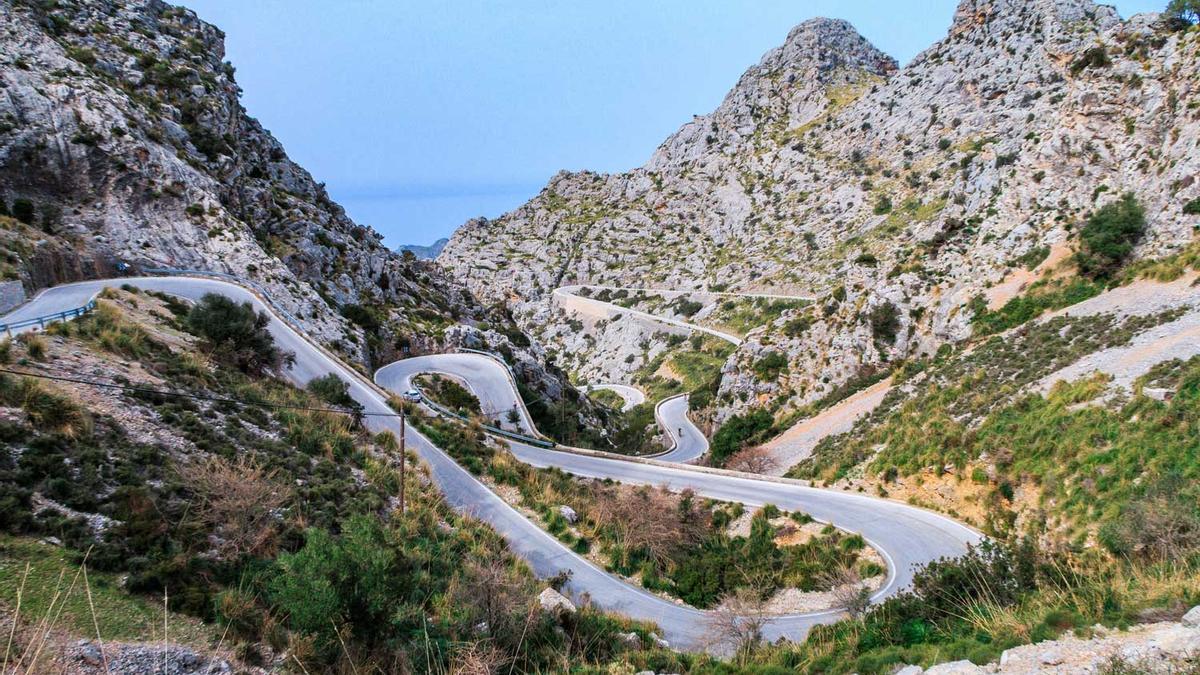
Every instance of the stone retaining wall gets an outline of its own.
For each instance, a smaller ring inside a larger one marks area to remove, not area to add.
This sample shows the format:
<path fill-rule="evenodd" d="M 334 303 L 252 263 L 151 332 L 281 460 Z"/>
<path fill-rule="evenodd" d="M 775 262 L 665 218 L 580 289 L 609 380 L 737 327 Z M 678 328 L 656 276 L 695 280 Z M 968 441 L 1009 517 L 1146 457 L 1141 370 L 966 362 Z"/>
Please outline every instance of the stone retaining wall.
<path fill-rule="evenodd" d="M 21 304 L 27 299 L 23 285 L 20 281 L 13 281 L 8 281 L 0 282 L 0 314 L 6 313 L 13 308 Z"/>

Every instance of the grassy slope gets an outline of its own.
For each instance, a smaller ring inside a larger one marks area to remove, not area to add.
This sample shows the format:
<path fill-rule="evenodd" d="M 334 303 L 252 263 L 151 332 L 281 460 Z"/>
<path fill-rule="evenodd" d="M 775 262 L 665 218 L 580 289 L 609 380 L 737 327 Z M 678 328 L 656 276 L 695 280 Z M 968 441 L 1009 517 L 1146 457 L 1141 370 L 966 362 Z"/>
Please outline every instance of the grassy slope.
<path fill-rule="evenodd" d="M 27 537 L 0 536 L 0 600 L 8 611 L 15 613 L 20 595 L 21 618 L 36 623 L 49 615 L 58 617 L 55 627 L 75 635 L 95 637 L 94 621 L 99 625 L 104 640 L 130 641 L 151 640 L 161 635 L 164 617 L 161 599 L 132 595 L 122 590 L 119 575 L 89 569 L 87 575 L 91 598 L 90 605 L 77 555 L 68 550 Z M 219 635 L 215 629 L 191 617 L 172 612 L 167 616 L 170 640 L 200 647 L 209 646 Z"/>

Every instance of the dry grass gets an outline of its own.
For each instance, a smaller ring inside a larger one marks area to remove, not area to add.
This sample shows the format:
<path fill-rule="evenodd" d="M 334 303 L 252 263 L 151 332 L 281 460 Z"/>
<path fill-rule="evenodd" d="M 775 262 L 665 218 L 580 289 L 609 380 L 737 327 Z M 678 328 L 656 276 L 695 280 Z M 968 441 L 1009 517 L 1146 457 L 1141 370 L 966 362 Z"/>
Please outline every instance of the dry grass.
<path fill-rule="evenodd" d="M 179 468 L 180 477 L 195 491 L 200 500 L 191 507 L 197 520 L 216 533 L 217 553 L 222 560 L 234 559 L 247 554 L 259 557 L 273 557 L 277 551 L 278 524 L 276 517 L 277 511 L 285 506 L 291 492 L 276 480 L 277 472 L 264 469 L 253 459 L 243 456 L 231 461 L 213 455 L 206 459 Z"/>

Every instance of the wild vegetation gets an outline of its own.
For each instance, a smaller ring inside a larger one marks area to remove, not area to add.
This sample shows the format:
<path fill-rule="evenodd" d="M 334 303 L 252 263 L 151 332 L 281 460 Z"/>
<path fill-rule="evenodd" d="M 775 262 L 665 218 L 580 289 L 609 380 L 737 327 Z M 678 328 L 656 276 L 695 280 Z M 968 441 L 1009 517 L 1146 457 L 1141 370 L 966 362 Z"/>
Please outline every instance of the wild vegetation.
<path fill-rule="evenodd" d="M 770 505 L 752 515 L 748 534 L 729 534 L 728 525 L 745 514 L 743 506 L 701 499 L 690 493 L 674 494 L 661 488 L 625 486 L 608 481 L 583 481 L 555 469 L 533 469 L 510 456 L 500 444 L 487 438 L 480 428 L 445 419 L 426 417 L 409 405 L 413 421 L 433 441 L 469 470 L 499 485 L 515 489 L 520 498 L 519 504 L 535 516 L 549 532 L 580 554 L 595 551 L 602 556 L 607 569 L 638 581 L 646 588 L 677 597 L 697 607 L 708 608 L 748 588 L 762 601 L 781 588 L 797 588 L 807 591 L 825 589 L 832 583 L 826 573 L 831 569 L 852 569 L 859 578 L 870 578 L 885 571 L 876 563 L 858 558 L 866 545 L 861 537 L 827 527 L 801 543 L 780 544 L 775 541 L 811 521 L 802 514 L 791 514 L 790 520 Z M 571 510 L 571 516 L 563 515 L 564 505 Z"/>
<path fill-rule="evenodd" d="M 471 391 L 455 380 L 437 374 L 419 376 L 415 382 L 424 394 L 436 402 L 463 415 L 484 415 L 479 399 Z M 488 411 L 494 416 L 498 416 L 499 411 Z"/>
<path fill-rule="evenodd" d="M 324 377 L 304 391 L 245 364 L 269 362 L 258 358 L 209 361 L 191 354 L 193 338 L 182 331 L 208 323 L 190 318 L 197 309 L 143 295 L 115 293 L 88 317 L 58 326 L 44 339 L 44 361 L 33 361 L 21 340 L 9 346 L 12 363 L 31 372 L 56 368 L 82 354 L 97 364 L 135 362 L 145 371 L 133 383 L 208 397 L 217 401 L 141 392 L 107 392 L 126 415 L 151 416 L 168 434 L 150 439 L 90 402 L 92 389 L 70 390 L 29 377 L 0 375 L 0 526 L 3 532 L 0 598 L 11 600 L 24 583 L 22 560 L 35 566 L 35 583 L 49 574 L 46 547 L 32 542 L 31 535 L 61 539 L 64 570 L 86 564 L 101 633 L 108 639 L 145 639 L 144 621 L 161 620 L 164 593 L 176 635 L 200 647 L 221 634 L 245 664 L 270 663 L 285 651 L 294 670 L 452 670 L 476 661 L 521 672 L 554 670 L 566 663 L 602 663 L 629 646 L 615 635 L 632 629 L 648 644 L 648 628 L 583 609 L 567 618 L 542 613 L 533 598 L 541 587 L 492 530 L 447 508 L 432 485 L 409 472 L 405 513 L 393 501 L 399 485 L 395 438 L 369 435 L 353 415 L 318 411 L 343 403 L 344 382 Z M 82 587 L 71 598 L 65 626 L 93 621 L 81 606 Z M 272 342 L 247 320 L 243 339 L 271 354 Z M 25 590 L 30 621 L 51 590 Z M 17 656 L 37 647 L 30 642 L 13 645 Z M 120 590 L 111 581 L 118 574 L 126 579 Z M 131 382 L 116 375 L 105 382 Z"/>
<path fill-rule="evenodd" d="M 919 574 L 912 592 L 890 600 L 856 620 L 818 629 L 798 649 L 765 649 L 748 660 L 821 672 L 885 673 L 900 663 L 928 664 L 965 658 L 981 664 L 993 660 L 1007 647 L 1048 639 L 1068 631 L 1086 635 L 1092 625 L 1123 626 L 1152 617 L 1174 618 L 1200 599 L 1200 493 L 1195 489 L 1200 448 L 1200 358 L 1163 362 L 1137 381 L 1131 395 L 1114 394 L 1103 376 L 1059 383 L 1042 395 L 1033 386 L 1044 377 L 1086 354 L 1127 342 L 1133 335 L 1179 316 L 1171 310 L 1154 315 L 1058 317 L 956 353 L 949 351 L 897 374 L 912 390 L 894 394 L 850 433 L 825 439 L 810 459 L 791 469 L 790 475 L 828 482 L 866 479 L 885 496 L 902 481 L 909 486 L 930 480 L 978 486 L 980 526 L 995 542 L 962 560 L 936 563 Z M 1150 397 L 1149 388 L 1170 395 Z"/>
<path fill-rule="evenodd" d="M 1089 552 L 1049 550 L 1027 538 L 1007 543 L 986 545 L 960 560 L 935 562 L 917 573 L 912 589 L 869 610 L 860 618 L 817 628 L 802 645 L 748 648 L 739 657 L 751 672 L 772 672 L 773 668 L 795 669 L 802 672 L 882 674 L 892 672 L 899 664 L 930 664 L 966 659 L 981 665 L 996 660 L 1005 649 L 1073 633 L 1087 637 L 1094 626 L 1121 627 L 1142 621 L 1177 617 L 1200 598 L 1200 564 L 1195 547 L 1184 556 L 1161 561 L 1115 560 Z"/>

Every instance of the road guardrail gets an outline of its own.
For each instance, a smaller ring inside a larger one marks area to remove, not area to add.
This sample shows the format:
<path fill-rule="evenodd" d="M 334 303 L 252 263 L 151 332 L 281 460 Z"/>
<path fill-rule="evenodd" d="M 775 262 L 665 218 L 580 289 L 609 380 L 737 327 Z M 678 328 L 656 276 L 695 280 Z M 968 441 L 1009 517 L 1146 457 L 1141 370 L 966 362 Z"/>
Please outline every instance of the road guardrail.
<path fill-rule="evenodd" d="M 17 329 L 36 326 L 44 330 L 47 325 L 79 317 L 89 312 L 95 308 L 97 302 L 93 299 L 82 306 L 60 312 L 6 324 L 0 324 L 0 332 L 12 337 Z"/>

